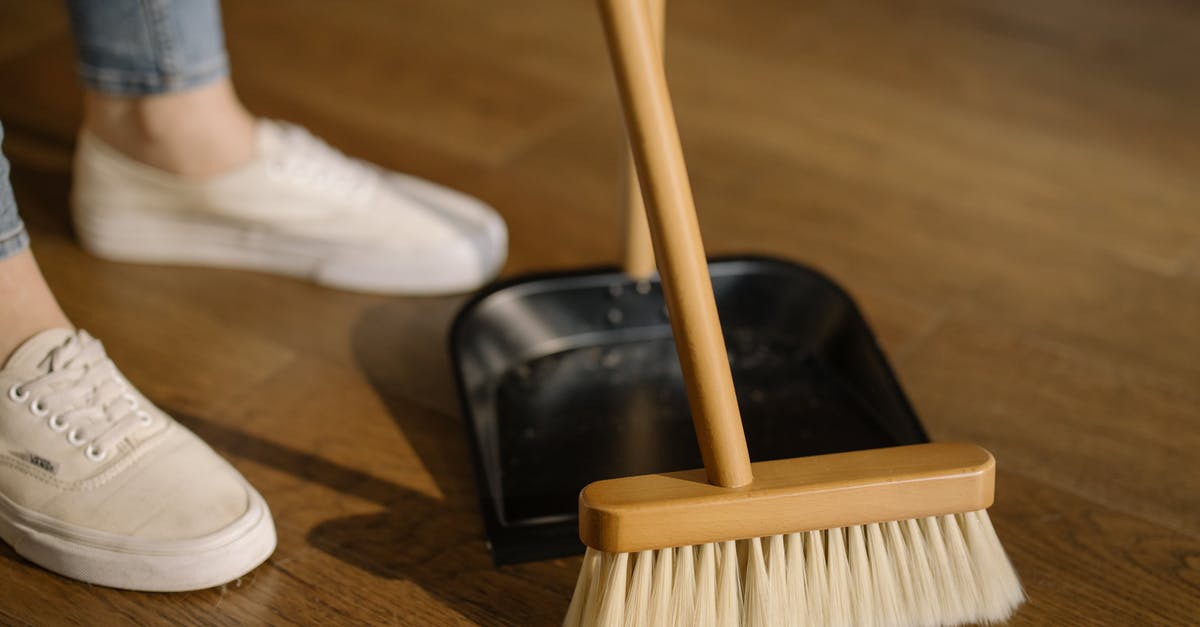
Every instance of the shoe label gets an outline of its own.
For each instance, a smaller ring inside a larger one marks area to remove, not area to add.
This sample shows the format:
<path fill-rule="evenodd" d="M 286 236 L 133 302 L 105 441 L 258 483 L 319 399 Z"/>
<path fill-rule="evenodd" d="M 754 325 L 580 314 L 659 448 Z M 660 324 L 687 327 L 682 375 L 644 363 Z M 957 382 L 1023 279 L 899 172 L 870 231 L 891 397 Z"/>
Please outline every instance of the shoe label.
<path fill-rule="evenodd" d="M 57 465 L 52 461 L 28 451 L 24 452 L 14 451 L 9 452 L 14 456 L 43 470 L 48 472 L 53 475 L 57 473 Z"/>

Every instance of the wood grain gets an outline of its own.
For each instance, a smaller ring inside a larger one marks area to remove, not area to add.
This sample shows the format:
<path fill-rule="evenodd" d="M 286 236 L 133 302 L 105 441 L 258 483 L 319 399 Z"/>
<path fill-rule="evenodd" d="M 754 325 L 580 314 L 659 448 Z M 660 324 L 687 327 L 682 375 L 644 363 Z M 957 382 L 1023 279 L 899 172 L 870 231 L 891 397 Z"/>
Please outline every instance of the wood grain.
<path fill-rule="evenodd" d="M 600 6 L 621 97 L 631 151 L 634 157 L 660 276 L 698 443 L 708 480 L 717 487 L 736 488 L 748 485 L 753 480 L 749 456 L 707 262 L 683 154 L 653 21 L 641 0 L 601 0 Z"/>
<path fill-rule="evenodd" d="M 1193 625 L 1200 614 L 1200 470 L 1194 450 L 1200 410 L 1200 177 L 1199 7 L 1173 0 L 1014 3 L 871 0 L 851 3 L 715 0 L 668 7 L 666 63 L 706 244 L 717 253 L 760 252 L 808 263 L 830 274 L 859 300 L 934 439 L 974 440 L 997 454 L 996 502 L 988 511 L 1030 594 L 1011 624 Z M 578 558 L 496 568 L 487 555 L 443 334 L 462 299 L 393 299 L 345 294 L 245 272 L 119 265 L 89 258 L 74 243 L 65 209 L 69 159 L 80 107 L 62 5 L 0 0 L 0 114 L 18 198 L 46 273 L 73 319 L 99 336 L 133 382 L 224 453 L 268 498 L 279 526 L 280 548 L 263 568 L 223 588 L 178 595 L 134 594 L 81 585 L 47 574 L 0 546 L 0 624 L 253 624 L 554 625 L 565 611 L 579 566 Z M 327 4 L 316 0 L 258 0 L 224 4 L 235 82 L 254 111 L 306 124 L 347 152 L 469 191 L 496 205 L 510 224 L 512 249 L 505 274 L 620 262 L 623 129 L 597 14 L 590 2 L 429 0 Z"/>
<path fill-rule="evenodd" d="M 753 463 L 753 482 L 736 490 L 710 485 L 701 469 L 597 481 L 585 487 L 579 497 L 580 538 L 590 547 L 612 554 L 737 540 L 983 510 L 993 504 L 995 460 L 985 449 L 966 443 L 932 443 Z"/>
<path fill-rule="evenodd" d="M 641 187 L 632 153 L 630 153 L 623 183 L 626 187 L 624 202 L 624 256 L 622 266 L 625 273 L 636 280 L 644 280 L 650 278 L 656 269 L 652 242 Z M 650 29 L 660 56 L 664 47 L 665 9 L 665 0 L 645 0 L 644 5 L 647 12 Z"/>

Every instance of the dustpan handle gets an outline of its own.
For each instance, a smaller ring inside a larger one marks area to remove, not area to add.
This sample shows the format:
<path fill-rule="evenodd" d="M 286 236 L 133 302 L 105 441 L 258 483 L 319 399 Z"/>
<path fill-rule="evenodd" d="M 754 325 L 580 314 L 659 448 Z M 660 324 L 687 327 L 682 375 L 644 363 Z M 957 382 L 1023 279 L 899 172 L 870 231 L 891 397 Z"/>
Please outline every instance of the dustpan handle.
<path fill-rule="evenodd" d="M 643 0 L 600 0 L 600 5 L 648 218 L 655 254 L 662 281 L 698 441 L 710 484 L 738 488 L 753 481 L 749 457 L 699 228 L 664 73 Z"/>
<path fill-rule="evenodd" d="M 623 270 L 631 279 L 642 280 L 650 278 L 655 270 L 655 259 L 646 214 L 634 161 L 631 154 L 627 153 L 624 183 L 624 243 Z M 665 0 L 643 0 L 660 60 L 662 59 L 665 35 Z"/>

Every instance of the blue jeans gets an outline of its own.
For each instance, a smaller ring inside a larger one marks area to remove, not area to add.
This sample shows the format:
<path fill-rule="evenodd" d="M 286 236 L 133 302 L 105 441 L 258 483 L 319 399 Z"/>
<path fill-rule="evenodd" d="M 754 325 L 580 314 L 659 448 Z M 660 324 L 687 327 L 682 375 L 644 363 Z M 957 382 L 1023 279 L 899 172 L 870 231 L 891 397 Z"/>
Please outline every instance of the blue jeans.
<path fill-rule="evenodd" d="M 229 71 L 218 0 L 68 0 L 67 4 L 78 55 L 77 69 L 81 82 L 89 89 L 118 95 L 141 96 L 183 90 L 207 84 L 228 76 Z M 29 239 L 19 215 L 9 182 L 9 164 L 0 151 L 0 260 L 19 253 L 28 246 Z M 0 145 L 3 140 L 3 129 L 0 125 Z"/>

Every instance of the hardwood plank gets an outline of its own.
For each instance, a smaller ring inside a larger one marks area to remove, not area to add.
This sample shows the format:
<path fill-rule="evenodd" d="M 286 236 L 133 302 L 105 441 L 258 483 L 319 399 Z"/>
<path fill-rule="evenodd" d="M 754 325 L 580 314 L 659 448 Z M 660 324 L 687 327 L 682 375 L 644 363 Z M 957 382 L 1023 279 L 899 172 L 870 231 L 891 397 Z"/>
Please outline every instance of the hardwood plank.
<path fill-rule="evenodd" d="M 4 36 L 0 38 L 0 63 L 24 53 L 31 48 L 37 46 L 48 38 L 61 35 L 67 29 L 65 12 L 61 3 L 47 2 L 22 2 L 18 0 L 0 0 L 0 24 L 4 24 Z"/>
<path fill-rule="evenodd" d="M 1200 394 L 1195 387 L 1157 378 L 1116 361 L 1094 359 L 1056 343 L 1026 336 L 1012 329 L 952 316 L 901 366 L 912 397 L 934 438 L 976 441 L 993 451 L 1001 468 L 1011 469 L 1110 507 L 1200 538 L 1200 465 L 1194 452 L 1200 447 Z"/>
<path fill-rule="evenodd" d="M 48 140 L 68 144 L 72 143 L 81 119 L 81 88 L 76 84 L 74 67 L 75 59 L 67 32 L 60 32 L 54 36 L 45 39 L 0 63 L 0 85 L 4 86 L 4 97 L 0 97 L 0 120 L 4 122 L 7 140 L 10 129 L 34 136 L 44 141 Z"/>
<path fill-rule="evenodd" d="M 1163 164 L 1129 156 L 1126 143 L 1100 143 L 1089 135 L 1052 132 L 1020 125 L 1019 121 L 993 116 L 820 67 L 797 68 L 794 59 L 754 64 L 754 72 L 737 71 L 751 64 L 750 59 L 737 59 L 735 51 L 714 48 L 706 41 L 686 50 L 693 64 L 728 77 L 717 86 L 706 80 L 688 81 L 681 71 L 674 73 L 685 139 L 690 126 L 722 130 L 724 144 L 739 139 L 760 145 L 798 170 L 814 170 L 894 195 L 938 205 L 1013 228 L 1055 235 L 1068 242 L 1118 253 L 1127 261 L 1161 273 L 1172 266 L 1200 229 L 1200 220 L 1189 204 L 1198 183 L 1182 163 Z M 758 95 L 767 85 L 786 85 L 766 99 Z M 733 115 L 740 121 L 735 125 L 722 122 Z M 1119 211 L 1135 203 L 1139 212 Z"/>
<path fill-rule="evenodd" d="M 706 3 L 706 10 L 678 14 L 702 31 L 676 42 L 673 69 L 682 109 L 705 107 L 710 125 L 736 127 L 711 120 L 737 116 L 739 130 L 765 137 L 830 169 L 846 158 L 845 169 L 902 189 L 946 190 L 971 209 L 1120 250 L 1144 265 L 1160 268 L 1175 258 L 1181 237 L 1172 228 L 1197 221 L 1186 200 L 1196 185 L 1185 164 L 1200 158 L 1190 111 L 1197 101 L 1196 81 L 1178 63 L 1196 53 L 1171 58 L 1148 42 L 1147 55 L 1122 55 L 1123 60 L 1137 60 L 1138 75 L 1150 74 L 1150 67 L 1176 67 L 1183 84 L 1163 79 L 1151 89 L 1135 89 L 1111 75 L 1112 59 L 1077 60 L 1073 51 L 1032 44 L 1011 33 L 980 33 L 976 24 L 955 24 L 956 13 L 996 11 L 985 7 L 890 7 L 853 8 L 834 5 L 793 12 L 747 39 L 744 34 L 764 22 L 754 11 L 733 11 L 728 4 Z M 1015 8 L 1023 21 L 1035 21 L 1040 10 Z M 1140 213 L 1113 210 L 1137 201 Z M 1079 46 L 1119 45 L 1102 39 Z M 1120 224 L 1124 230 L 1118 238 L 1107 229 Z M 1093 219 L 1102 210 L 1106 220 Z"/>
<path fill-rule="evenodd" d="M 376 132 L 425 142 L 451 152 L 495 161 L 563 115 L 582 104 L 570 90 L 508 62 L 508 50 L 490 44 L 477 29 L 463 28 L 472 20 L 473 8 L 462 4 L 434 11 L 412 11 L 413 5 L 377 5 L 369 12 L 349 11 L 327 3 L 309 2 L 298 6 L 279 3 L 229 4 L 230 53 L 247 85 L 308 103 L 312 108 L 332 109 Z M 441 15 L 440 23 L 423 19 L 423 12 Z M 313 74 L 321 76 L 321 87 L 314 89 Z"/>
<path fill-rule="evenodd" d="M 1181 266 L 1180 274 L 1184 277 L 1190 279 L 1200 279 L 1200 242 L 1197 242 Z"/>
<path fill-rule="evenodd" d="M 852 286 L 849 293 L 854 298 L 892 365 L 903 362 L 941 323 L 945 314 L 917 304 L 902 296 L 883 289 L 861 289 Z"/>
<path fill-rule="evenodd" d="M 1200 547 L 1195 536 L 1181 534 L 1095 504 L 1005 469 L 1005 461 L 998 457 L 997 502 L 989 511 L 1002 541 L 1020 575 L 1029 600 L 1007 624 L 1018 625 L 1108 624 L 1113 625 L 1153 624 L 1172 625 L 1190 624 L 1200 612 Z"/>
<path fill-rule="evenodd" d="M 1200 376 L 1189 321 L 1200 318 L 1200 290 L 1166 275 L 1134 266 L 1102 249 L 1080 245 L 1046 232 L 963 211 L 952 199 L 912 198 L 893 190 L 876 188 L 871 180 L 845 180 L 820 165 L 789 162 L 786 155 L 758 144 L 734 142 L 725 132 L 713 138 L 699 129 L 692 133 L 692 151 L 720 156 L 724 167 L 717 168 L 715 159 L 704 156 L 690 160 L 703 226 L 720 237 L 709 237 L 710 247 L 716 251 L 755 249 L 775 254 L 816 260 L 835 277 L 849 285 L 886 287 L 924 305 L 967 309 L 979 316 L 1006 319 L 1031 331 L 1069 341 L 1076 346 L 1134 361 L 1162 372 Z"/>

